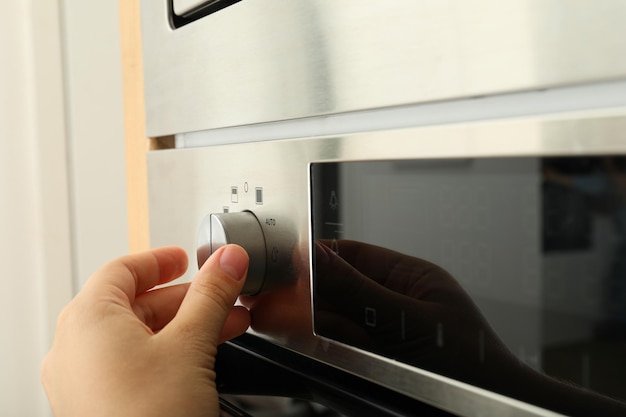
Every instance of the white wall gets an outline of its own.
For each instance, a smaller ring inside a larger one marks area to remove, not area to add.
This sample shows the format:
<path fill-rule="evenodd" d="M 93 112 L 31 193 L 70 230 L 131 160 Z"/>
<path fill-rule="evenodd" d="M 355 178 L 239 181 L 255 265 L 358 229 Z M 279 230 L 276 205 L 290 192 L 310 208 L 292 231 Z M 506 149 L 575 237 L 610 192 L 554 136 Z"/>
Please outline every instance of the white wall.
<path fill-rule="evenodd" d="M 40 363 L 51 342 L 56 316 L 72 296 L 78 283 L 104 261 L 127 250 L 123 140 L 121 129 L 121 84 L 119 80 L 119 37 L 117 33 L 117 2 L 102 0 L 89 2 L 90 12 L 77 1 L 17 0 L 0 2 L 0 198 L 0 286 L 0 328 L 2 332 L 0 347 L 0 416 L 47 416 L 52 415 L 39 381 Z M 84 47 L 88 41 L 101 55 L 88 54 Z M 89 28 L 76 24 L 77 19 L 89 21 Z M 97 89 L 85 88 L 91 83 L 99 85 Z M 90 36 L 94 32 L 107 37 Z"/>
<path fill-rule="evenodd" d="M 128 251 L 128 238 L 123 111 L 121 60 L 118 1 L 106 0 L 59 0 L 63 14 L 64 66 L 65 70 L 68 143 L 73 229 L 74 264 L 78 288 L 103 263 Z"/>

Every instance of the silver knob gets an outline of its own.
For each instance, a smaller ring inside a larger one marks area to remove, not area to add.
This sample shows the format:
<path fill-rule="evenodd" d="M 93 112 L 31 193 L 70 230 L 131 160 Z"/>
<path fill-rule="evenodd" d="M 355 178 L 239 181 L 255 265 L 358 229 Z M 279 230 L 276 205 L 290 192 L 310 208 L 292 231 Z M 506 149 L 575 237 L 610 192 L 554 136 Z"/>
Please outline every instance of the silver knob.
<path fill-rule="evenodd" d="M 266 259 L 267 253 L 265 239 L 260 223 L 254 214 L 249 211 L 238 212 L 211 214 L 203 220 L 200 230 L 197 255 L 199 268 L 206 261 L 211 254 L 224 245 L 232 243 L 240 245 L 247 251 L 250 261 L 247 278 L 241 295 L 256 295 L 263 289 L 266 273 Z"/>

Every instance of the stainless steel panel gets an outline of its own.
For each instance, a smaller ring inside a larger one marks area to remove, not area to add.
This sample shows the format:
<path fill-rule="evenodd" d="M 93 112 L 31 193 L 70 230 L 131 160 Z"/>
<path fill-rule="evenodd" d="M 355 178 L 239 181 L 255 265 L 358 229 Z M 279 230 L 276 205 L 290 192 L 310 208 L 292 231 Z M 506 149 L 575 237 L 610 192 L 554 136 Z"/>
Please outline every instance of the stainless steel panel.
<path fill-rule="evenodd" d="M 221 144 L 319 136 L 340 135 L 361 132 L 471 122 L 518 117 L 527 117 L 539 115 L 588 111 L 610 111 L 614 109 L 626 108 L 626 80 L 619 81 L 562 87 L 538 91 L 515 93 L 434 103 L 418 104 L 392 108 L 375 109 L 330 115 L 310 117 L 286 121 L 269 122 L 259 124 L 228 127 L 180 134 L 176 135 L 176 148 L 197 147 Z"/>
<path fill-rule="evenodd" d="M 407 104 L 427 102 L 626 78 L 626 3 L 620 0 L 593 2 L 582 0 L 517 0 L 505 2 L 494 0 L 467 1 L 459 0 L 418 2 L 410 0 L 383 2 L 342 1 L 272 0 L 240 2 L 176 30 L 170 28 L 165 2 L 143 0 L 142 5 L 146 105 L 148 134 L 153 136 Z"/>
<path fill-rule="evenodd" d="M 264 217 L 274 219 L 276 224 L 287 225 L 298 240 L 292 257 L 299 286 L 307 291 L 310 285 L 309 274 L 310 245 L 308 165 L 316 161 L 501 156 L 524 155 L 594 155 L 611 153 L 626 154 L 626 109 L 609 114 L 601 112 L 555 117 L 544 117 L 426 128 L 418 128 L 303 139 L 261 142 L 199 148 L 150 152 L 148 156 L 149 174 L 151 239 L 154 246 L 177 244 L 185 248 L 192 260 L 196 253 L 196 239 L 202 219 L 209 213 L 222 212 L 226 205 L 230 211 L 253 210 L 263 224 Z M 309 327 L 300 332 L 270 333 L 257 328 L 254 333 L 275 343 L 384 385 L 400 392 L 462 415 L 508 416 L 554 415 L 550 412 L 462 383 L 370 354 L 314 335 Z M 254 193 L 242 193 L 235 204 L 231 199 L 231 187 L 236 185 L 247 191 L 262 185 L 264 192 L 264 205 L 256 205 Z M 275 302 L 311 303 L 308 297 L 304 299 L 282 299 Z M 192 267 L 185 278 L 190 278 L 196 271 Z"/>

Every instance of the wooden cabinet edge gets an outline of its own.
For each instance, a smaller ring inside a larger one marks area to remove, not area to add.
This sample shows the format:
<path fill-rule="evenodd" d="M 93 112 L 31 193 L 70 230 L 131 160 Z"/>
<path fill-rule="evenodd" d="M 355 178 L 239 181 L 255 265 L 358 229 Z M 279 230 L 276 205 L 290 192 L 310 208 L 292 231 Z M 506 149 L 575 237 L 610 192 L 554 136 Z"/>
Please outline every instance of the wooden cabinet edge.
<path fill-rule="evenodd" d="M 143 73 L 141 49 L 140 7 L 139 0 L 119 0 L 120 30 L 122 62 L 123 96 L 124 128 L 127 178 L 127 200 L 129 240 L 129 249 L 132 253 L 150 248 L 147 168 L 146 159 L 147 153 L 151 146 L 151 140 L 145 136 L 145 117 L 143 87 Z"/>

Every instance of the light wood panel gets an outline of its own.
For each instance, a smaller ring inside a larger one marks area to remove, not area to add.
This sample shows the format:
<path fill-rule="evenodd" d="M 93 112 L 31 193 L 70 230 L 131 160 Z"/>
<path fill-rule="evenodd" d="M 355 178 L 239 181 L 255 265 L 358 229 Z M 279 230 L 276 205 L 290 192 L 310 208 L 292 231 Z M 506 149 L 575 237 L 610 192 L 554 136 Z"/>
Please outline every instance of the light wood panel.
<path fill-rule="evenodd" d="M 129 237 L 129 251 L 134 252 L 144 250 L 150 247 L 149 232 L 149 218 L 146 157 L 151 141 L 145 136 L 145 118 L 143 84 L 143 69 L 141 55 L 140 9 L 139 0 L 119 0 L 121 41 L 122 59 L 124 107 L 124 123 L 126 150 L 127 185 L 128 207 Z"/>

